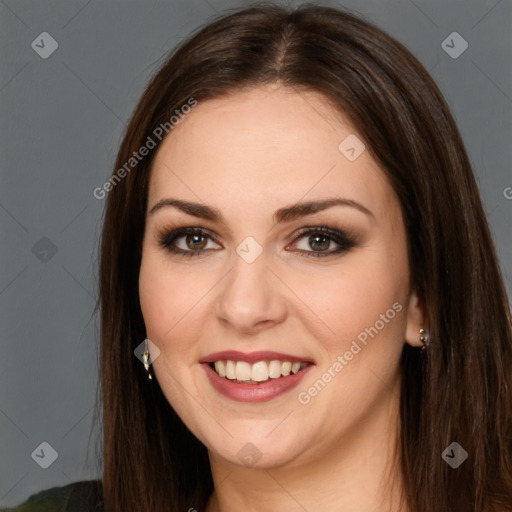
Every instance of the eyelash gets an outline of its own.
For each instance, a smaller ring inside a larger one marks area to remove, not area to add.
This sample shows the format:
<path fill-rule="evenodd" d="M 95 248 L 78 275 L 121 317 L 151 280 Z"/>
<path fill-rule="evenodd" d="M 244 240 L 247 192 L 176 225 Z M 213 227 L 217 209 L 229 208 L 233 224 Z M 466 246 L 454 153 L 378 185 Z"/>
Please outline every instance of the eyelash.
<path fill-rule="evenodd" d="M 298 253 L 304 254 L 308 257 L 326 257 L 345 252 L 351 249 L 355 244 L 354 238 L 346 232 L 324 226 L 307 227 L 300 231 L 292 243 L 296 243 L 300 239 L 310 235 L 320 235 L 333 241 L 341 247 L 331 252 L 318 251 L 305 251 L 301 249 L 297 250 Z M 208 249 L 192 250 L 184 250 L 174 247 L 173 243 L 179 238 L 187 234 L 198 235 L 212 239 L 210 232 L 201 228 L 191 227 L 185 227 L 171 230 L 165 229 L 159 233 L 159 244 L 169 252 L 173 254 L 191 257 L 202 254 Z"/>

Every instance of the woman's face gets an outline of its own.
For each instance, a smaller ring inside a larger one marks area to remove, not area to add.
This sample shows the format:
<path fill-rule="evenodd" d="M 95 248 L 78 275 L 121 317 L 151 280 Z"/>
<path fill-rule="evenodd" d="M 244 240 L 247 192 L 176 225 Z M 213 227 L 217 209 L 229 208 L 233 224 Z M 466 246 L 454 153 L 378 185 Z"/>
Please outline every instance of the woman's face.
<path fill-rule="evenodd" d="M 367 422 L 383 421 L 399 395 L 399 360 L 405 339 L 416 346 L 422 318 L 416 296 L 410 289 L 406 237 L 398 200 L 382 171 L 361 143 L 363 137 L 318 94 L 268 86 L 200 103 L 171 131 L 158 150 L 152 169 L 139 284 L 141 305 L 148 338 L 160 349 L 152 367 L 165 396 L 190 430 L 207 446 L 212 455 L 237 464 L 266 467 L 316 459 L 360 434 Z M 340 203 L 317 209 L 311 202 L 340 199 Z M 198 205 L 193 208 L 171 206 L 170 199 Z M 198 232 L 170 234 L 180 228 L 198 228 Z M 218 375 L 207 361 L 217 362 Z M 309 363 L 294 375 L 299 363 Z M 238 384 L 235 379 L 252 381 Z"/>

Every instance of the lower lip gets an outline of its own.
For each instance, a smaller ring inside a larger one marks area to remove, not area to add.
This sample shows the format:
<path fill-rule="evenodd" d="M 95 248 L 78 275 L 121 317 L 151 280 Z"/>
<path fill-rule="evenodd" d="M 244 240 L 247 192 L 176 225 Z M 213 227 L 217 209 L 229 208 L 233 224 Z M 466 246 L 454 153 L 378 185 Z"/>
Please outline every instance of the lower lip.
<path fill-rule="evenodd" d="M 222 377 L 207 363 L 202 364 L 213 387 L 219 392 L 225 396 L 233 400 L 243 402 L 261 402 L 268 401 L 287 392 L 295 387 L 309 371 L 314 365 L 310 364 L 296 374 L 291 374 L 285 377 L 280 377 L 276 379 L 270 379 L 259 384 L 245 384 L 233 382 L 226 378 Z"/>

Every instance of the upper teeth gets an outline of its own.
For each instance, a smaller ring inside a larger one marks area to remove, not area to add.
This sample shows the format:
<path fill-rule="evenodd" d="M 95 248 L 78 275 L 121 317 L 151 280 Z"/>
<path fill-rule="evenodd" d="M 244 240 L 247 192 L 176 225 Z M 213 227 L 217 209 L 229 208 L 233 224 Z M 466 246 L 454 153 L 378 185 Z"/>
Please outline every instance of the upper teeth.
<path fill-rule="evenodd" d="M 288 361 L 282 362 L 278 360 L 264 361 L 260 361 L 251 365 L 250 363 L 243 361 L 220 360 L 215 362 L 214 366 L 216 371 L 221 377 L 225 377 L 232 380 L 262 382 L 272 378 L 278 378 L 282 376 L 287 376 L 291 373 L 296 374 L 300 369 L 304 368 L 307 364 L 306 362 L 295 362 L 293 363 Z"/>

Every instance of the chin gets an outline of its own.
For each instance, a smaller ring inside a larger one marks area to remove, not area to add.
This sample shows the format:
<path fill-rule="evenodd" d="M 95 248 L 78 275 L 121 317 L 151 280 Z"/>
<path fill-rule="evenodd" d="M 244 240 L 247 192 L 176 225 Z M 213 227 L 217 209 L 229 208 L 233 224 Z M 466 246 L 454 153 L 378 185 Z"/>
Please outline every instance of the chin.
<path fill-rule="evenodd" d="M 208 444 L 211 458 L 213 452 L 215 455 L 224 459 L 230 463 L 240 466 L 257 469 L 270 469 L 284 466 L 295 460 L 303 451 L 294 441 L 294 437 L 287 434 L 285 439 L 271 438 L 274 434 L 268 435 L 268 429 L 260 435 L 256 434 L 249 436 L 238 436 L 233 432 L 234 438 L 218 440 Z"/>

